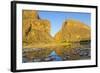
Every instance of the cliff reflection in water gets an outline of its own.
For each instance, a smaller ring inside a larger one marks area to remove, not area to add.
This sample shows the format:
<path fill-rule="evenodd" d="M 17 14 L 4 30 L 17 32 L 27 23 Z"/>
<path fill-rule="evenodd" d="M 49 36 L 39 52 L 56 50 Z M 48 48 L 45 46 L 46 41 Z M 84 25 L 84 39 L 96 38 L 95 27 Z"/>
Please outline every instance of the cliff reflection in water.
<path fill-rule="evenodd" d="M 82 60 L 91 59 L 91 55 L 90 42 L 86 43 L 88 42 L 82 43 L 83 42 L 80 43 L 76 42 L 78 43 L 73 43 L 73 45 L 75 48 L 72 47 L 72 49 L 70 45 L 70 48 L 69 48 L 65 46 L 62 48 L 55 48 L 55 50 L 53 49 L 49 49 L 48 51 L 48 48 L 36 48 L 30 49 L 28 47 L 26 51 L 24 48 L 23 53 L 23 61 L 22 59 L 23 63 L 32 62 L 42 62 L 57 61 L 62 61 L 77 60 Z M 78 47 L 75 46 L 76 44 L 77 46 Z"/>

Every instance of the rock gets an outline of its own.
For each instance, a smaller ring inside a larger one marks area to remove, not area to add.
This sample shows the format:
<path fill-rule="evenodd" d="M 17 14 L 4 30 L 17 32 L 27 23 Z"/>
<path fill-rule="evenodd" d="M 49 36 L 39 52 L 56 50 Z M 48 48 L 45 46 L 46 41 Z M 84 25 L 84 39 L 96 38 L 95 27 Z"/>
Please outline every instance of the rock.
<path fill-rule="evenodd" d="M 91 38 L 91 31 L 90 27 L 83 23 L 79 21 L 70 19 L 66 21 L 63 23 L 62 29 L 55 35 L 55 39 L 57 43 L 57 40 L 59 42 L 63 42 L 61 43 L 70 41 L 73 42 L 77 41 L 90 40 Z"/>
<path fill-rule="evenodd" d="M 27 19 L 25 20 L 30 19 L 38 19 L 39 15 L 38 17 L 38 14 L 36 10 L 23 10 L 22 15 L 22 17 L 24 20 Z"/>
<path fill-rule="evenodd" d="M 22 25 L 23 30 L 22 28 L 23 32 L 22 30 L 23 34 L 22 33 L 23 37 L 23 47 L 30 44 L 47 43 L 54 41 L 53 40 L 53 39 L 50 34 L 50 27 L 51 29 L 49 20 L 46 20 L 40 19 L 38 14 L 37 11 L 33 10 L 23 10 L 23 17 L 22 22 L 23 20 L 23 27 Z M 33 47 L 34 49 L 34 46 Z"/>

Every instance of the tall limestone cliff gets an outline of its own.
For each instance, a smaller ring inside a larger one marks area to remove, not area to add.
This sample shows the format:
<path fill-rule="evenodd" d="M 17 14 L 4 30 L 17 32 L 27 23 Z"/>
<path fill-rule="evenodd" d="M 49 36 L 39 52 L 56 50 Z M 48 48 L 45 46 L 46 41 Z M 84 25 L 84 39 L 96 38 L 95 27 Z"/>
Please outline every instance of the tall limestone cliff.
<path fill-rule="evenodd" d="M 23 47 L 25 43 L 25 45 L 32 44 L 45 43 L 49 43 L 53 41 L 53 40 L 50 34 L 50 30 L 51 26 L 50 28 L 50 22 L 48 20 L 44 20 L 40 19 L 38 14 L 37 11 L 33 10 L 23 10 L 22 17 L 23 15 L 22 19 L 23 23 L 22 21 L 22 31 L 23 35 L 22 33 L 23 39 Z"/>
<path fill-rule="evenodd" d="M 76 20 L 69 19 L 67 20 L 63 23 L 62 29 L 55 35 L 55 38 L 56 42 L 72 42 L 79 41 L 90 40 L 91 36 L 91 32 L 89 31 L 91 30 L 90 27 L 85 24 L 81 22 Z"/>

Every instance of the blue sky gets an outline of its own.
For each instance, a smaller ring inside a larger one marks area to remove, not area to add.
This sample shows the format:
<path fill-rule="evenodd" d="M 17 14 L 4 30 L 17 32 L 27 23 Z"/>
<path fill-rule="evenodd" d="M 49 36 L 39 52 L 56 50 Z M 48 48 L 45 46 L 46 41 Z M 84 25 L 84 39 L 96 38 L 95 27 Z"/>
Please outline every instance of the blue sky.
<path fill-rule="evenodd" d="M 89 26 L 91 25 L 91 14 L 90 13 L 86 13 L 72 12 L 63 12 L 49 11 L 38 11 L 39 17 L 42 19 L 46 19 L 50 21 L 51 25 L 51 31 L 50 32 L 53 37 L 61 28 L 64 21 L 68 19 L 73 19 L 78 20 L 84 23 Z"/>

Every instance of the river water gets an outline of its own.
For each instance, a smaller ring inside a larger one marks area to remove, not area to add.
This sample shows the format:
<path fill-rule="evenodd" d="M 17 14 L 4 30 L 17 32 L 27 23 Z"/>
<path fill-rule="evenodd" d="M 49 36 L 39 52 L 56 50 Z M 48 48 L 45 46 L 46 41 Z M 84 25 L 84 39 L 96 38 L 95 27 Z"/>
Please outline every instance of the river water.
<path fill-rule="evenodd" d="M 24 63 L 31 62 L 43 62 L 56 61 L 60 61 L 75 60 L 85 60 L 83 59 L 87 60 L 85 59 L 91 59 L 91 50 L 90 43 L 86 44 L 81 44 L 81 47 L 75 48 L 72 49 L 74 50 L 71 50 L 69 54 L 65 51 L 64 51 L 62 55 L 60 55 L 54 50 L 52 50 L 48 55 L 48 53 L 47 49 L 43 49 L 37 48 L 39 49 L 35 48 L 37 49 L 32 49 L 32 50 L 27 52 L 23 52 L 22 62 Z M 63 51 L 64 48 L 59 49 L 61 50 L 62 49 Z M 74 45 L 76 45 L 75 43 Z M 27 55 L 29 56 L 26 56 Z"/>

